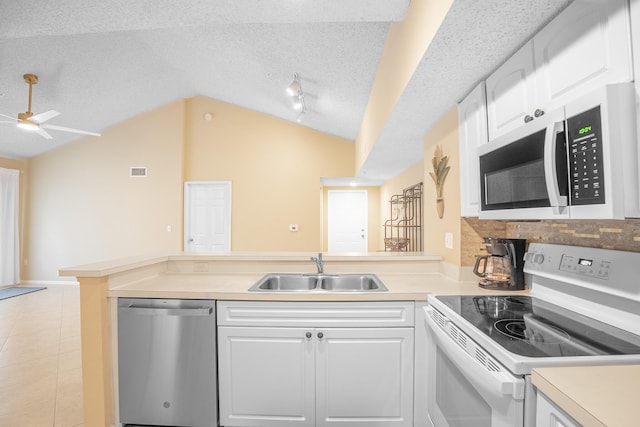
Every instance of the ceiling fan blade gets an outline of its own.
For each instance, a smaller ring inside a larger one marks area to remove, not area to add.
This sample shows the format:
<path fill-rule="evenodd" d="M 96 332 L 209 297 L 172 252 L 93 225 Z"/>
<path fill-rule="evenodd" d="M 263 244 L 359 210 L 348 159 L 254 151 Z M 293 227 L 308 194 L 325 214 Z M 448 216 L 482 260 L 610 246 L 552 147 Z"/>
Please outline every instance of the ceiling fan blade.
<path fill-rule="evenodd" d="M 51 139 L 53 138 L 50 134 L 40 127 L 39 127 L 33 131 L 46 139 Z"/>
<path fill-rule="evenodd" d="M 45 122 L 61 114 L 55 110 L 51 110 L 49 111 L 32 116 L 29 120 L 40 124 Z"/>
<path fill-rule="evenodd" d="M 100 135 L 102 134 L 93 132 L 80 130 L 76 129 L 58 126 L 46 124 L 41 125 L 41 127 L 42 128 L 69 132 L 81 134 L 95 136 L 102 136 Z"/>
<path fill-rule="evenodd" d="M 6 115 L 0 113 L 0 116 L 14 120 L 14 123 L 17 122 L 17 118 Z"/>

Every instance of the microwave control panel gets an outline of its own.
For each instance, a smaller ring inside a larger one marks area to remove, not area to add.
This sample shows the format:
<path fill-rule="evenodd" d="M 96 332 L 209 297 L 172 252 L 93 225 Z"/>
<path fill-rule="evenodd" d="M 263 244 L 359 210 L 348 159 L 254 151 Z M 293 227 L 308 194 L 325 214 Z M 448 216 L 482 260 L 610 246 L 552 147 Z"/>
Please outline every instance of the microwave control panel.
<path fill-rule="evenodd" d="M 578 205 L 605 204 L 605 191 L 604 184 L 601 118 L 600 106 L 574 116 L 567 119 L 567 137 L 569 149 L 570 186 L 571 204 Z"/>

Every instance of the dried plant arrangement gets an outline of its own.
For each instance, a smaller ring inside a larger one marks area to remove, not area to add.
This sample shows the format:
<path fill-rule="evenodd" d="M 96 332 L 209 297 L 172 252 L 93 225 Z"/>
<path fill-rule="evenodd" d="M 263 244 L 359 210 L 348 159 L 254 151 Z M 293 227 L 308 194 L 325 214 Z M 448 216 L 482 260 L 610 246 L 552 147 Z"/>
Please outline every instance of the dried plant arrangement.
<path fill-rule="evenodd" d="M 432 157 L 433 172 L 429 172 L 429 174 L 435 183 L 437 199 L 436 200 L 436 207 L 439 218 L 442 218 L 444 213 L 444 204 L 443 191 L 444 183 L 450 169 L 448 165 L 448 156 L 443 156 L 441 146 L 437 145 L 435 150 L 433 159 Z"/>

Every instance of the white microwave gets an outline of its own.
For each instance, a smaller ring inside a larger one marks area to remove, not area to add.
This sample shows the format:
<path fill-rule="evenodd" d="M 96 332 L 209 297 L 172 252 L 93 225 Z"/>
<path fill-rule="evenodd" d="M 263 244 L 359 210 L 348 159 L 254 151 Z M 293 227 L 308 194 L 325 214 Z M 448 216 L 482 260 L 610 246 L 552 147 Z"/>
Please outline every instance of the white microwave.
<path fill-rule="evenodd" d="M 638 216 L 638 144 L 636 133 L 635 91 L 632 82 L 605 86 L 534 120 L 513 131 L 490 142 L 479 148 L 480 192 L 481 197 L 479 218 L 484 219 L 622 219 L 626 216 Z"/>

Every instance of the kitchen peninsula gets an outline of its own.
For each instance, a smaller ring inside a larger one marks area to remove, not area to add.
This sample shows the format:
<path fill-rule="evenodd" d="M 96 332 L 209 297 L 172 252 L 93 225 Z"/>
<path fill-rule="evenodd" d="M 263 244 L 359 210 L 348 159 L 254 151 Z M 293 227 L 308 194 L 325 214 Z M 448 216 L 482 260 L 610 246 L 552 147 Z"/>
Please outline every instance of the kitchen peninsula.
<path fill-rule="evenodd" d="M 388 292 L 338 292 L 322 291 L 300 292 L 249 292 L 249 288 L 265 274 L 278 272 L 305 273 L 315 272 L 315 265 L 309 260 L 315 253 L 248 253 L 204 254 L 175 253 L 143 256 L 62 269 L 59 275 L 75 277 L 80 281 L 83 387 L 85 422 L 86 427 L 117 425 L 116 413 L 115 358 L 118 340 L 116 335 L 117 301 L 118 297 L 135 298 L 169 298 L 221 300 L 253 303 L 257 301 L 324 302 L 408 302 L 416 306 L 416 315 L 425 307 L 428 294 L 480 294 L 493 292 L 479 288 L 475 281 L 452 280 L 442 273 L 443 265 L 440 256 L 405 253 L 374 253 L 362 255 L 342 254 L 329 254 L 324 256 L 326 273 L 374 273 L 385 283 Z M 416 358 L 425 357 L 420 348 L 418 329 L 420 323 L 416 317 Z M 554 373 L 586 372 L 589 368 L 555 368 Z M 536 385 L 544 386 L 544 392 L 555 398 L 553 385 L 540 384 L 539 378 Z M 418 405 L 415 410 L 415 426 L 425 419 Z M 624 387 L 632 395 L 636 382 L 628 380 Z M 562 380 L 551 379 L 558 389 L 562 389 Z M 421 364 L 416 363 L 416 378 L 424 378 L 419 371 Z M 607 405 L 608 410 L 615 412 L 616 405 Z M 573 407 L 563 407 L 574 416 Z M 541 375 L 549 370 L 541 369 Z"/>
<path fill-rule="evenodd" d="M 462 282 L 448 278 L 440 272 L 443 267 L 440 256 L 414 253 L 388 253 L 383 252 L 359 255 L 347 254 L 324 254 L 325 273 L 375 273 L 389 289 L 385 292 L 248 292 L 249 288 L 267 273 L 299 272 L 304 273 L 315 272 L 316 266 L 309 260 L 315 253 L 245 253 L 201 254 L 180 253 L 143 256 L 62 269 L 59 275 L 76 277 L 80 283 L 82 338 L 83 384 L 85 423 L 88 427 L 114 424 L 113 363 L 113 349 L 118 344 L 114 326 L 117 315 L 116 304 L 117 297 L 144 298 L 182 298 L 187 299 L 289 301 L 419 301 L 426 303 L 428 293 L 447 293 L 454 294 L 482 292 L 473 281 Z"/>

